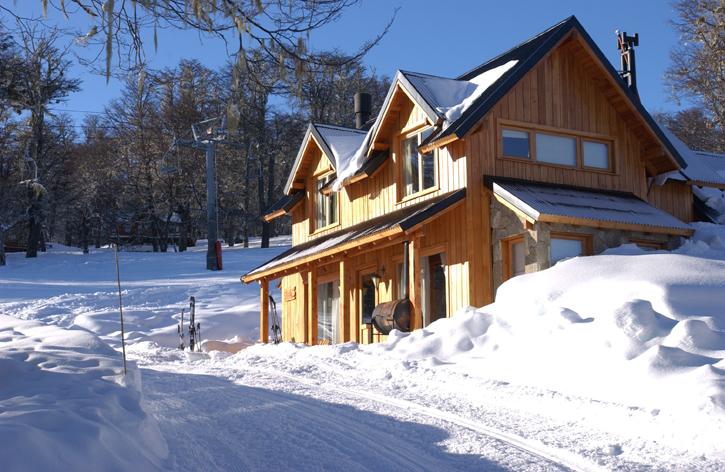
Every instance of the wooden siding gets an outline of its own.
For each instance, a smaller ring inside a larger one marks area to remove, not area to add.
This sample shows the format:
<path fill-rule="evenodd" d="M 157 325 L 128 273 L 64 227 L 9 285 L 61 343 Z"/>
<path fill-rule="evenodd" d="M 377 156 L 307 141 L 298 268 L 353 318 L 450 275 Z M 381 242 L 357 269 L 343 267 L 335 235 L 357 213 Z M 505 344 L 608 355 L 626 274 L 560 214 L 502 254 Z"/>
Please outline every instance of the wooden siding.
<path fill-rule="evenodd" d="M 397 295 L 397 263 L 402 262 L 403 250 L 402 238 L 400 242 L 378 249 L 372 249 L 356 256 L 344 259 L 342 270 L 340 262 L 332 262 L 316 268 L 314 278 L 318 282 L 343 275 L 345 280 L 340 283 L 343 305 L 349 307 L 347 317 L 341 309 L 343 333 L 342 339 L 364 343 L 368 343 L 368 334 L 365 326 L 360 324 L 361 317 L 359 295 L 361 274 L 377 272 L 382 278 L 378 288 L 377 299 L 378 303 L 393 300 Z M 425 226 L 425 232 L 421 239 L 421 257 L 440 252 L 445 252 L 447 291 L 446 295 L 448 316 L 452 316 L 459 308 L 470 305 L 469 294 L 468 253 L 467 239 L 466 205 L 460 205 Z M 283 278 L 282 287 L 283 292 L 294 288 L 296 296 L 295 300 L 283 302 L 283 337 L 284 341 L 309 342 L 309 334 L 304 333 L 316 332 L 316 326 L 306 326 L 313 317 L 309 317 L 309 290 L 307 273 L 290 275 Z M 385 341 L 385 336 L 374 334 L 374 342 Z"/>
<path fill-rule="evenodd" d="M 516 84 L 489 113 L 485 122 L 486 132 L 471 136 L 479 141 L 470 147 L 480 150 L 475 156 L 483 161 L 484 174 L 545 182 L 631 192 L 645 200 L 648 188 L 644 164 L 640 159 L 640 141 L 600 88 L 601 80 L 595 80 L 575 58 L 568 47 L 564 45 L 545 58 Z M 613 171 L 597 171 L 531 162 L 525 160 L 499 157 L 501 144 L 499 119 L 513 121 L 523 124 L 547 126 L 577 132 L 611 136 L 614 140 Z"/>
<path fill-rule="evenodd" d="M 669 213 L 684 222 L 689 223 L 694 221 L 693 208 L 693 192 L 691 186 L 681 181 L 671 180 L 667 180 L 662 187 L 654 183 L 648 193 L 646 200 L 653 205 Z"/>

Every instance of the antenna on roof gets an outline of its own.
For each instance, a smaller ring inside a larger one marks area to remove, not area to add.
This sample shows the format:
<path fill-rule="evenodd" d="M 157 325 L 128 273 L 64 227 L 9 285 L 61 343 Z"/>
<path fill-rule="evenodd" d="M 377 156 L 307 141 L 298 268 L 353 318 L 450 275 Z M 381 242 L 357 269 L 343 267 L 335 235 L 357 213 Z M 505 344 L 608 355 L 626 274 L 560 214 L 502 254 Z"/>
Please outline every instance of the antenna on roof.
<path fill-rule="evenodd" d="M 638 40 L 638 34 L 636 33 L 632 36 L 627 36 L 626 32 L 621 32 L 617 29 L 615 32 L 618 38 L 617 49 L 621 51 L 621 67 L 620 76 L 627 81 L 627 85 L 635 94 L 639 99 L 639 96 L 636 85 L 636 80 L 635 57 L 634 47 L 639 45 Z"/>

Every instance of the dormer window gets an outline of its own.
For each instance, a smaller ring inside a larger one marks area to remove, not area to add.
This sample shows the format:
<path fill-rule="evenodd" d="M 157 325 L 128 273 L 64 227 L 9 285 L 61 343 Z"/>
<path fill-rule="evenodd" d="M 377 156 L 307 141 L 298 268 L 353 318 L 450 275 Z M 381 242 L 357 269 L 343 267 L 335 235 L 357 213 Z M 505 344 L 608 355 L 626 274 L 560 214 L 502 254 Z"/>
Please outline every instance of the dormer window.
<path fill-rule="evenodd" d="M 328 196 L 321 194 L 321 189 L 329 182 L 333 179 L 334 174 L 329 174 L 316 180 L 315 185 L 314 199 L 315 203 L 315 230 L 319 230 L 325 227 L 333 225 L 338 223 L 338 195 L 335 191 Z"/>
<path fill-rule="evenodd" d="M 417 132 L 405 135 L 403 137 L 400 148 L 402 164 L 402 197 L 405 198 L 420 192 L 435 188 L 437 186 L 436 155 L 434 151 L 424 154 L 419 152 L 417 148 L 432 132 L 434 128 L 430 128 L 421 132 Z"/>

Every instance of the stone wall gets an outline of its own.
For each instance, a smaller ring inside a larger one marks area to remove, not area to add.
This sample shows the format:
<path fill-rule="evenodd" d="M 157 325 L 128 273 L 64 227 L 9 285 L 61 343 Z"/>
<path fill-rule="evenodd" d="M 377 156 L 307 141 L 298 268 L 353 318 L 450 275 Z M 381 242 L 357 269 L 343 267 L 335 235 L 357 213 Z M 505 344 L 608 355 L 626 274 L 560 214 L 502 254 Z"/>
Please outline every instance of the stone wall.
<path fill-rule="evenodd" d="M 551 232 L 587 235 L 591 237 L 593 254 L 601 254 L 604 250 L 626 244 L 633 240 L 641 240 L 665 243 L 667 250 L 676 249 L 680 244 L 680 236 L 670 236 L 660 233 L 648 233 L 610 229 L 602 229 L 585 226 L 576 227 L 568 224 L 535 222 L 529 230 L 525 228 L 525 221 L 515 213 L 495 199 L 491 197 L 491 215 L 493 266 L 493 287 L 495 293 L 504 280 L 503 253 L 503 240 L 523 234 L 524 238 L 525 268 L 526 273 L 531 273 L 547 269 L 551 266 L 550 251 L 550 244 Z"/>

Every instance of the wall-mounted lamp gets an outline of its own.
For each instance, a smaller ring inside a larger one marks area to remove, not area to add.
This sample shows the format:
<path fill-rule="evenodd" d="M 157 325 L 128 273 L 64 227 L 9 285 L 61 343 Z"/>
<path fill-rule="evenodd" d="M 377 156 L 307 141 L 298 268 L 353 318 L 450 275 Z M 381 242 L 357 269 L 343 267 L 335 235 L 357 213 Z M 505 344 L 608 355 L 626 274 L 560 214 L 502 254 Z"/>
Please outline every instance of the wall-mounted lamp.
<path fill-rule="evenodd" d="M 374 273 L 371 277 L 372 280 L 376 288 L 377 289 L 381 280 L 381 276 L 376 273 Z"/>

